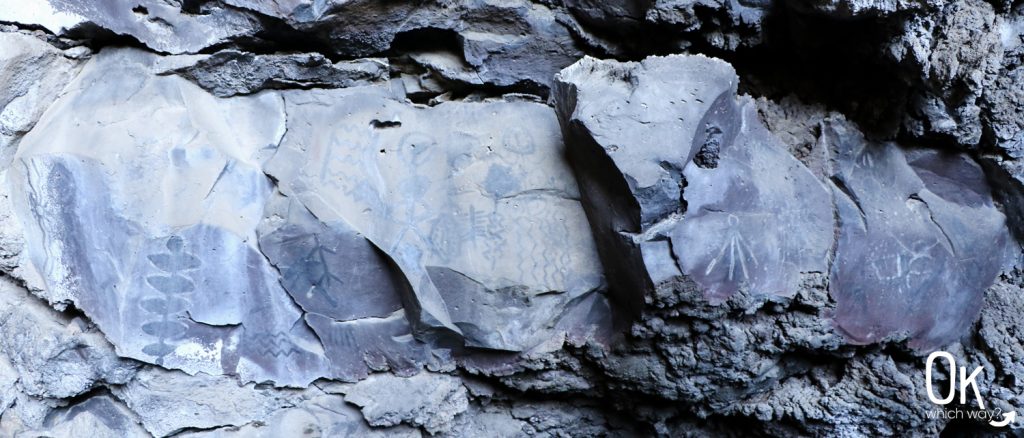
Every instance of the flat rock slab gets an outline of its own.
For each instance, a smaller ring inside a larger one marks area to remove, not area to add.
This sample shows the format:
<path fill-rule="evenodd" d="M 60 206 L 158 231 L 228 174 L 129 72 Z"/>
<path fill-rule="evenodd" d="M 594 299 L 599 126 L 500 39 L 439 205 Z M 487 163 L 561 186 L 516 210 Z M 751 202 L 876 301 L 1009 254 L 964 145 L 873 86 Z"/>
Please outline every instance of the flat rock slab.
<path fill-rule="evenodd" d="M 969 156 L 866 142 L 856 129 L 841 123 L 826 123 L 821 139 L 831 156 L 827 186 L 787 152 L 783 144 L 763 126 L 750 97 L 736 97 L 736 76 L 726 63 L 701 56 L 672 56 L 631 63 L 585 59 L 562 71 L 556 79 L 555 101 L 583 198 L 614 293 L 636 310 L 644 297 L 665 282 L 696 285 L 711 304 L 721 302 L 741 290 L 753 296 L 792 296 L 805 273 L 830 273 L 830 293 L 837 302 L 835 325 L 851 344 L 907 339 L 912 347 L 926 350 L 945 345 L 963 335 L 978 315 L 982 294 L 1002 268 L 1010 241 L 1003 214 L 994 206 L 983 171 Z"/>
<path fill-rule="evenodd" d="M 923 349 L 938 348 L 966 333 L 980 311 L 984 290 L 990 286 L 1006 261 L 1011 242 L 1004 215 L 994 206 L 989 187 L 981 167 L 965 154 L 919 149 L 903 149 L 892 143 L 867 142 L 855 129 L 841 121 L 827 121 L 823 127 L 822 142 L 829 147 L 834 158 L 833 179 L 836 185 L 836 202 L 840 223 L 839 239 L 831 275 L 830 291 L 837 302 L 836 325 L 852 342 L 867 344 L 893 338 L 909 338 L 912 346 Z"/>
<path fill-rule="evenodd" d="M 702 56 L 669 56 L 633 64 L 585 59 L 561 72 L 557 78 L 556 101 L 573 162 L 582 187 L 584 204 L 591 219 L 612 284 L 629 294 L 624 299 L 635 304 L 658 283 L 684 276 L 698 283 L 708 301 L 721 302 L 743 288 L 755 296 L 793 295 L 803 272 L 827 272 L 833 225 L 829 191 L 764 128 L 749 97 L 736 98 L 736 75 L 727 63 Z"/>
<path fill-rule="evenodd" d="M 9 174 L 15 213 L 24 226 L 29 260 L 26 275 L 46 289 L 38 293 L 52 303 L 72 303 L 96 323 L 122 356 L 190 373 L 237 374 L 242 380 L 303 387 L 321 376 L 354 382 L 377 370 L 411 376 L 427 365 L 442 367 L 454 360 L 450 348 L 465 346 L 519 352 L 567 334 L 579 343 L 612 320 L 603 296 L 603 276 L 574 181 L 562 154 L 557 122 L 549 106 L 526 102 L 460 103 L 425 109 L 395 100 L 384 86 L 328 91 L 265 92 L 219 99 L 180 76 L 160 74 L 194 62 L 195 57 L 159 57 L 132 49 L 104 50 L 92 59 L 22 143 Z M 431 347 L 432 335 L 444 335 L 445 348 Z"/>
<path fill-rule="evenodd" d="M 318 339 L 302 321 L 302 312 L 282 289 L 274 269 L 257 249 L 255 231 L 273 186 L 260 169 L 260 156 L 276 145 L 285 128 L 282 99 L 270 94 L 233 100 L 219 100 L 181 78 L 155 76 L 157 57 L 134 50 L 110 50 L 95 57 L 41 120 L 41 125 L 24 140 L 8 176 L 15 186 L 15 209 L 25 225 L 30 261 L 48 288 L 43 294 L 52 302 L 71 301 L 97 323 L 121 355 L 194 373 L 239 373 L 244 379 L 302 386 L 324 374 L 327 362 Z"/>
<path fill-rule="evenodd" d="M 380 87 L 330 91 L 286 92 L 289 119 L 297 121 L 266 168 L 284 194 L 301 202 L 318 220 L 343 233 L 355 232 L 368 239 L 394 262 L 408 280 L 409 291 L 403 293 L 416 323 L 460 336 L 468 346 L 519 352 L 550 336 L 555 323 L 581 297 L 602 287 L 602 274 L 574 180 L 564 160 L 556 118 L 549 107 L 531 102 L 449 103 L 430 108 L 416 107 L 394 100 Z M 271 254 L 273 245 L 263 237 Z"/>
<path fill-rule="evenodd" d="M 744 96 L 736 103 L 731 93 L 706 115 L 699 128 L 693 147 L 698 152 L 682 173 L 688 185 L 682 197 L 688 205 L 685 216 L 671 234 L 674 255 L 679 260 L 683 272 L 703 287 L 710 302 L 724 300 L 744 287 L 757 295 L 793 296 L 798 288 L 802 273 L 826 271 L 832 241 L 833 218 L 828 192 L 806 167 L 789 154 L 784 145 L 765 128 L 751 99 Z"/>

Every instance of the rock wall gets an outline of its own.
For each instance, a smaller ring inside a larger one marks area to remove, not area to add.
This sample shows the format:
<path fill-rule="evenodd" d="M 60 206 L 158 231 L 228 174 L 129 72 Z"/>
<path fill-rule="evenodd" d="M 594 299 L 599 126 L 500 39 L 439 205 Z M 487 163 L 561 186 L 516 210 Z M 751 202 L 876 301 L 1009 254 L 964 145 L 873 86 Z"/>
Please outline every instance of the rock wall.
<path fill-rule="evenodd" d="M 1024 276 L 1020 240 L 1024 235 L 1024 80 L 1024 4 L 981 0 L 784 2 L 523 0 L 447 2 L 184 0 L 0 0 L 0 436 L 783 436 L 950 436 L 1019 433 L 1024 412 Z M 950 406 L 933 400 L 977 367 L 975 389 Z M 951 376 L 925 367 L 932 352 L 945 352 L 968 370 Z M 950 417 L 950 412 L 988 413 L 992 418 Z"/>

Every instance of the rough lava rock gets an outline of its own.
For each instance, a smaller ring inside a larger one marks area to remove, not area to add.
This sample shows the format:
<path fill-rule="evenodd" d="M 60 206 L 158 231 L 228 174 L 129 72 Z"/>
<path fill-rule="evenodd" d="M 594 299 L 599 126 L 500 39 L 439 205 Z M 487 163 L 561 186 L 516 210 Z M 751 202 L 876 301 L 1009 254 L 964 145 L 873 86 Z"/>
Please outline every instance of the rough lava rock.
<path fill-rule="evenodd" d="M 54 398 L 66 398 L 80 395 L 103 383 L 115 385 L 123 384 L 132 378 L 138 367 L 136 363 L 118 357 L 105 339 L 103 333 L 80 318 L 54 317 L 56 312 L 9 280 L 5 278 L 0 281 L 4 293 L 0 300 L 0 333 L 4 334 L 0 345 L 13 374 L 6 375 L 18 376 L 15 385 L 20 392 L 32 396 Z M 15 395 L 12 387 L 11 392 L 5 391 L 5 397 Z"/>
<path fill-rule="evenodd" d="M 211 376 L 200 374 L 192 376 L 179 372 L 162 370 L 158 368 L 149 368 L 140 372 L 127 384 L 113 390 L 114 394 L 139 416 L 145 429 L 155 436 L 167 436 L 192 428 L 203 429 L 227 425 L 241 426 L 268 416 L 272 412 L 298 404 L 301 399 L 310 396 L 299 390 L 278 390 L 253 385 L 239 386 L 235 380 L 224 376 Z M 180 388 L 190 388 L 187 394 L 180 393 Z M 230 404 L 216 402 L 219 400 L 231 400 Z"/>
<path fill-rule="evenodd" d="M 429 433 L 447 432 L 452 425 L 453 419 L 467 410 L 469 405 L 468 394 L 460 379 L 451 376 L 422 373 L 412 377 L 404 378 L 383 375 L 371 377 L 355 384 L 350 388 L 343 390 L 347 401 L 360 407 L 367 422 L 374 426 L 392 426 L 405 423 L 415 426 L 421 426 Z"/>
<path fill-rule="evenodd" d="M 828 289 L 837 301 L 836 325 L 854 342 L 874 343 L 896 335 L 911 338 L 911 346 L 928 349 L 939 347 L 963 334 L 979 313 L 982 293 L 1005 266 L 1010 239 L 1003 214 L 995 208 L 982 168 L 966 155 L 913 149 L 905 153 L 892 144 L 876 146 L 864 140 L 858 131 L 828 123 L 822 127 L 821 147 L 831 152 L 835 201 L 829 190 L 764 127 L 750 98 L 735 98 L 735 77 L 726 64 L 708 58 L 676 56 L 626 64 L 586 59 L 559 74 L 556 102 L 583 191 L 583 200 L 599 241 L 613 287 L 635 294 L 621 298 L 632 304 L 652 294 L 660 283 L 682 277 L 700 286 L 710 303 L 721 302 L 743 288 L 751 296 L 792 295 L 804 273 L 832 273 Z M 676 83 L 654 79 L 668 76 Z"/>
<path fill-rule="evenodd" d="M 351 56 L 367 56 L 386 51 L 400 34 L 409 34 L 412 38 L 430 31 L 447 33 L 455 43 L 455 47 L 440 47 L 423 54 L 422 63 L 453 79 L 463 79 L 477 85 L 509 86 L 527 84 L 533 89 L 546 88 L 557 71 L 570 64 L 581 55 L 568 29 L 556 19 L 556 13 L 542 2 L 518 0 L 495 2 L 483 0 L 452 2 L 433 0 L 417 4 L 402 2 L 382 2 L 370 0 L 317 2 L 304 0 L 271 3 L 248 0 L 225 0 L 228 4 L 282 19 L 292 27 L 318 35 L 329 41 L 336 52 Z M 453 76 L 463 67 L 472 73 L 467 76 Z"/>
<path fill-rule="evenodd" d="M 171 71 L 190 80 L 218 97 L 251 94 L 265 89 L 284 88 L 343 88 L 386 81 L 388 77 L 388 65 L 386 60 L 370 59 L 333 63 L 322 55 L 316 53 L 284 55 L 259 55 L 231 50 L 225 50 L 198 61 L 192 65 Z"/>

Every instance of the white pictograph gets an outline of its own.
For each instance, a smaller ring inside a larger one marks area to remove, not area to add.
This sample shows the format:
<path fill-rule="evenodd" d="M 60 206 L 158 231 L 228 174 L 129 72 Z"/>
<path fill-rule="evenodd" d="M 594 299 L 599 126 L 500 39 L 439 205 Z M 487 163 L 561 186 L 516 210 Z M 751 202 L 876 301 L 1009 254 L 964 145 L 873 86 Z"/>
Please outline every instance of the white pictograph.
<path fill-rule="evenodd" d="M 757 257 L 751 249 L 747 241 L 737 228 L 739 221 L 737 216 L 729 214 L 727 220 L 729 228 L 726 240 L 717 254 L 708 265 L 705 271 L 705 276 L 710 275 L 721 263 L 723 267 L 727 265 L 726 277 L 728 281 L 732 281 L 736 280 L 737 264 L 743 280 L 749 280 L 748 261 L 755 267 L 759 264 Z M 722 262 L 727 260 L 727 264 Z"/>
<path fill-rule="evenodd" d="M 918 241 L 908 246 L 898 239 L 892 239 L 900 246 L 900 250 L 890 255 L 881 256 L 869 262 L 874 274 L 879 280 L 895 284 L 900 292 L 911 289 L 915 286 L 914 282 L 928 273 L 927 262 L 933 258 L 931 254 L 932 249 L 941 242 L 936 241 L 930 244 L 923 241 Z"/>
<path fill-rule="evenodd" d="M 869 144 L 865 143 L 855 154 L 855 166 L 861 168 L 865 168 L 865 169 L 874 167 L 874 159 L 872 155 L 872 151 Z"/>

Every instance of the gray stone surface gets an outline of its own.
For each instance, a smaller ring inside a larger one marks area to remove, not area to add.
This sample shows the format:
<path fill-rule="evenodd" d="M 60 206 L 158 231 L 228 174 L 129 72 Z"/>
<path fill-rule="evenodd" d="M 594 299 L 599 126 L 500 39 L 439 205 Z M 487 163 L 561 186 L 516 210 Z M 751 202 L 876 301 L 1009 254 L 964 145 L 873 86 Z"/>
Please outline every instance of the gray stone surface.
<path fill-rule="evenodd" d="M 297 435 L 319 437 L 342 437 L 353 436 L 377 438 L 382 437 L 418 438 L 424 435 L 417 429 L 406 426 L 397 426 L 384 429 L 373 428 L 365 421 L 357 408 L 350 404 L 341 396 L 321 393 L 298 402 L 295 406 L 278 410 L 260 420 L 240 426 L 227 426 L 201 431 L 187 431 L 175 436 L 202 438 L 242 437 L 267 438 L 283 437 Z"/>
<path fill-rule="evenodd" d="M 226 426 L 242 426 L 270 416 L 273 412 L 294 406 L 315 391 L 281 390 L 253 385 L 239 386 L 235 380 L 226 376 L 211 376 L 200 374 L 192 376 L 179 372 L 149 368 L 142 371 L 124 386 L 114 388 L 113 393 L 139 416 L 143 425 L 148 432 L 156 436 L 165 436 L 191 429 L 205 429 Z"/>
<path fill-rule="evenodd" d="M 701 286 L 710 300 L 720 302 L 743 288 L 755 295 L 792 295 L 802 272 L 826 272 L 833 227 L 828 193 L 824 186 L 768 132 L 758 118 L 750 98 L 735 98 L 736 76 L 726 63 L 711 58 L 673 56 L 626 64 L 585 59 L 559 74 L 556 99 L 562 124 L 584 192 L 583 200 L 595 229 L 613 285 L 634 295 L 623 298 L 634 303 L 653 292 L 654 285 L 684 275 Z M 672 77 L 670 84 L 661 77 Z"/>
<path fill-rule="evenodd" d="M 152 436 L 140 425 L 136 414 L 110 395 L 96 395 L 81 402 L 64 408 L 57 409 L 47 415 L 41 429 L 22 431 L 24 435 L 33 436 L 74 436 L 86 430 L 90 436 L 101 438 L 114 438 L 145 437 Z"/>
<path fill-rule="evenodd" d="M 155 51 L 173 54 L 196 53 L 202 50 L 234 39 L 253 35 L 262 28 L 256 18 L 222 5 L 218 2 L 202 2 L 196 14 L 182 10 L 181 2 L 167 2 L 159 0 L 41 0 L 49 3 L 57 13 L 82 17 L 84 21 L 117 34 L 135 39 Z"/>
<path fill-rule="evenodd" d="M 469 403 L 467 390 L 463 387 L 460 379 L 451 376 L 422 373 L 412 377 L 405 378 L 382 375 L 370 377 L 344 390 L 345 400 L 360 407 L 364 417 L 371 426 L 392 426 L 404 423 L 423 428 L 430 434 L 450 431 L 454 418 L 468 410 Z"/>
<path fill-rule="evenodd" d="M 40 1 L 28 2 L 17 0 L 0 0 L 0 21 L 16 23 L 27 25 L 41 26 L 53 33 L 58 33 L 82 23 L 84 18 L 75 14 L 56 10 L 48 1 Z"/>
<path fill-rule="evenodd" d="M 981 307 L 983 291 L 989 287 L 1008 259 L 1011 238 L 1007 230 L 1005 217 L 994 206 L 985 177 L 979 165 L 966 155 L 918 149 L 903 150 L 892 143 L 878 144 L 866 141 L 859 133 L 841 122 L 827 121 L 822 127 L 822 141 L 835 152 L 832 178 L 837 187 L 836 202 L 840 226 L 830 289 L 838 304 L 836 318 L 837 326 L 857 343 L 874 343 L 890 337 L 910 337 L 912 346 L 927 349 L 940 347 L 962 335 L 974 322 Z"/>
<path fill-rule="evenodd" d="M 0 436 L 510 436 L 956 436 L 975 433 L 981 421 L 943 418 L 924 388 L 924 357 L 938 348 L 950 352 L 961 366 L 983 368 L 976 381 L 987 407 L 1024 414 L 1020 310 L 1024 191 L 1020 70 L 1024 62 L 1024 9 L 1008 0 L 890 1 L 489 0 L 404 2 L 279 0 L 0 1 Z"/>
<path fill-rule="evenodd" d="M 662 398 L 696 403 L 698 412 L 740 411 L 768 422 L 795 417 L 803 432 L 827 429 L 829 434 L 896 434 L 905 427 L 938 431 L 935 421 L 919 420 L 928 405 L 924 397 L 899 395 L 921 371 L 880 357 L 827 386 L 806 375 L 809 366 L 782 353 L 794 349 L 841 355 L 851 345 L 901 341 L 922 354 L 967 336 L 981 308 L 983 295 L 1014 251 L 1003 214 L 995 207 L 983 169 L 967 155 L 868 142 L 852 125 L 829 119 L 816 130 L 818 138 L 802 158 L 816 168 L 813 173 L 764 127 L 748 97 L 735 98 L 735 79 L 727 65 L 702 57 L 665 57 L 632 64 L 584 59 L 557 77 L 555 101 L 587 209 L 612 287 L 635 293 L 618 296 L 641 311 L 630 332 L 633 343 L 594 358 L 604 375 L 629 389 Z M 766 391 L 779 400 L 800 399 L 802 406 L 734 403 Z M 858 397 L 864 372 L 882 380 L 867 390 L 874 399 Z M 696 103 L 677 110 L 670 106 L 687 98 Z M 823 120 L 811 110 L 793 117 Z M 907 405 L 893 405 L 884 400 L 908 399 Z M 744 318 L 722 322 L 735 312 Z M 827 420 L 833 414 L 850 421 Z M 801 133 L 795 121 L 789 131 Z"/>
<path fill-rule="evenodd" d="M 0 404 L 18 391 L 31 396 L 51 398 L 68 398 L 82 394 L 101 384 L 119 385 L 127 382 L 135 373 L 138 364 L 118 356 L 104 338 L 104 334 L 80 318 L 72 318 L 61 315 L 4 277 L 0 282 L 3 292 L 0 296 L 0 348 L 5 377 L 17 376 L 14 382 L 9 381 Z"/>
<path fill-rule="evenodd" d="M 93 59 L 21 148 L 9 179 L 15 182 L 14 208 L 25 225 L 32 271 L 46 286 L 40 294 L 52 302 L 73 304 L 94 320 L 123 356 L 193 374 L 237 374 L 245 382 L 270 381 L 281 386 L 304 386 L 322 376 L 354 381 L 375 370 L 410 375 L 426 365 L 442 367 L 452 359 L 446 347 L 436 351 L 416 338 L 456 339 L 458 345 L 520 352 L 566 332 L 581 337 L 611 323 L 607 313 L 593 313 L 595 295 L 600 301 L 602 275 L 570 172 L 562 159 L 555 116 L 548 107 L 535 103 L 449 104 L 422 110 L 392 99 L 382 87 L 360 87 L 338 93 L 306 91 L 283 95 L 268 93 L 218 100 L 180 77 L 156 74 L 189 59 L 161 59 L 132 49 L 106 51 Z M 453 117 L 468 120 L 459 130 L 426 132 L 426 128 Z M 340 109 L 350 113 L 334 130 L 320 129 Z M 90 85 L 102 77 L 115 82 L 117 92 Z M 508 117 L 522 118 L 524 126 L 503 127 L 497 122 Z M 87 120 L 66 116 L 84 106 L 91 108 Z M 376 133 L 368 142 L 358 142 L 352 131 Z M 156 198 L 139 181 L 165 188 Z M 96 144 L 86 153 L 75 151 L 82 140 Z M 123 107 L 138 107 L 127 119 L 120 116 Z M 123 160 L 135 160 L 141 167 L 118 167 Z"/>
<path fill-rule="evenodd" d="M 436 68 L 444 75 L 454 79 L 463 79 L 471 83 L 507 86 L 523 83 L 536 87 L 546 87 L 555 73 L 572 62 L 581 54 L 568 30 L 556 20 L 555 12 L 542 3 L 519 0 L 496 2 L 477 0 L 462 2 L 429 1 L 419 4 L 400 2 L 380 2 L 371 0 L 315 2 L 304 0 L 271 3 L 248 0 L 225 0 L 228 4 L 283 19 L 291 26 L 320 35 L 330 41 L 334 50 L 349 56 L 367 56 L 387 50 L 398 34 L 409 33 L 414 39 L 430 30 L 447 35 L 456 47 L 442 47 L 432 50 L 431 60 L 422 63 Z M 468 77 L 455 77 L 450 63 L 438 58 L 443 54 L 472 72 Z"/>
<path fill-rule="evenodd" d="M 978 315 L 982 293 L 1005 266 L 1010 240 L 1003 214 L 996 209 L 981 167 L 966 155 L 920 150 L 902 151 L 892 144 L 874 145 L 850 125 L 823 123 L 819 148 L 828 149 L 834 196 L 761 123 L 749 98 L 734 99 L 735 80 L 727 66 L 705 58 L 651 58 L 639 64 L 602 63 L 587 59 L 560 73 L 557 98 L 561 120 L 585 191 L 584 201 L 604 249 L 634 260 L 604 259 L 606 265 L 645 266 L 646 278 L 634 269 L 609 267 L 612 282 L 629 291 L 651 291 L 659 282 L 683 276 L 700 286 L 711 303 L 720 302 L 745 287 L 755 296 L 793 293 L 804 272 L 832 272 L 829 289 L 838 302 L 836 324 L 853 342 L 872 343 L 895 337 L 910 338 L 912 347 L 936 348 L 962 335 Z M 678 111 L 666 106 L 689 98 L 699 103 Z M 608 164 L 623 175 L 620 183 L 608 182 Z M 662 81 L 646 79 L 671 76 L 678 84 L 668 90 Z M 661 146 L 680 138 L 694 138 L 672 149 Z M 704 104 L 705 115 L 691 113 Z M 721 74 L 708 74 L 717 65 Z"/>
<path fill-rule="evenodd" d="M 26 35 L 14 33 L 0 33 L 0 80 L 4 85 L 0 94 L 0 166 L 7 168 L 16 150 L 21 137 L 31 129 L 42 114 L 56 98 L 66 84 L 72 79 L 79 69 L 79 63 L 64 56 L 62 52 L 40 40 Z"/>
<path fill-rule="evenodd" d="M 190 80 L 218 97 L 249 94 L 266 89 L 299 88 L 342 88 L 386 81 L 388 77 L 388 65 L 386 59 L 370 59 L 333 63 L 322 55 L 317 53 L 282 55 L 259 55 L 231 50 L 225 50 L 214 54 L 191 65 L 171 71 Z"/>
<path fill-rule="evenodd" d="M 260 169 L 259 156 L 275 145 L 285 129 L 282 98 L 270 94 L 238 101 L 219 101 L 181 78 L 153 76 L 151 69 L 158 59 L 134 50 L 108 51 L 92 61 L 42 122 L 44 138 L 26 139 L 9 177 L 26 190 L 14 195 L 22 222 L 39 224 L 27 229 L 29 253 L 36 270 L 46 282 L 48 300 L 73 302 L 98 324 L 122 355 L 196 373 L 238 372 L 247 380 L 275 380 L 284 385 L 304 385 L 316 378 L 324 361 L 321 346 L 310 329 L 301 323 L 301 312 L 281 289 L 273 269 L 257 249 L 254 230 L 260 219 L 271 185 Z M 88 124 L 63 115 L 83 105 L 90 107 Z M 171 187 L 183 181 L 190 189 L 162 191 L 165 196 L 153 197 L 149 187 Z M 94 144 L 86 153 L 63 151 L 84 141 Z M 90 85 L 100 77 L 110 79 L 114 92 Z M 145 107 L 124 119 L 121 109 L 124 105 Z M 142 167 L 123 167 L 113 164 L 134 158 Z M 230 117 L 236 129 L 229 129 L 225 117 Z M 109 123 L 126 129 L 104 129 Z M 238 130 L 247 118 L 250 125 Z M 206 102 L 191 104 L 191 98 Z"/>
<path fill-rule="evenodd" d="M 409 284 L 404 297 L 413 323 L 456 335 L 468 346 L 521 352 L 553 335 L 555 322 L 583 297 L 597 292 L 602 285 L 602 274 L 571 173 L 562 158 L 556 119 L 549 107 L 528 102 L 447 103 L 431 108 L 419 108 L 396 101 L 380 88 L 331 91 L 289 92 L 286 96 L 288 116 L 309 127 L 329 125 L 330 129 L 306 129 L 292 125 L 266 169 L 283 191 L 325 224 L 346 223 L 392 260 Z M 433 128 L 447 120 L 461 120 L 456 130 L 439 130 Z"/>

